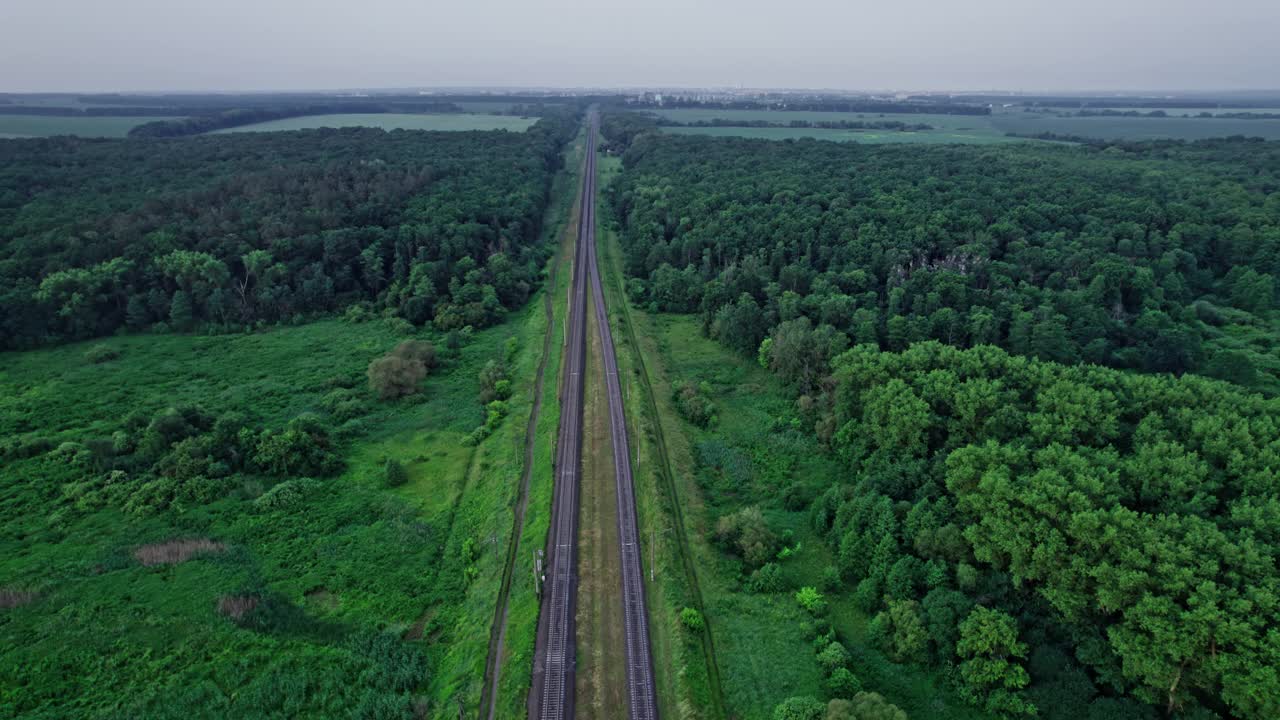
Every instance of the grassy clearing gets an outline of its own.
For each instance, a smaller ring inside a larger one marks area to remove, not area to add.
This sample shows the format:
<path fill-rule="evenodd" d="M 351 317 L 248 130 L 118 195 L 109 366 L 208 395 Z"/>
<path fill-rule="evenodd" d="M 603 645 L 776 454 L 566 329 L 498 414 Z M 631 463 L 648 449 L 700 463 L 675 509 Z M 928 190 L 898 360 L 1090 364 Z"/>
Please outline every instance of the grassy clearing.
<path fill-rule="evenodd" d="M 802 549 L 782 565 L 788 589 L 818 584 L 822 571 L 830 562 L 829 552 L 809 528 L 807 513 L 786 511 L 778 500 L 782 489 L 796 480 L 815 490 L 838 480 L 843 470 L 806 435 L 787 428 L 792 406 L 771 374 L 701 335 L 698 319 L 690 316 L 654 315 L 632 308 L 638 335 L 651 341 L 650 366 L 660 410 L 668 435 L 677 477 L 687 478 L 681 497 L 701 496 L 700 516 L 689 520 L 695 537 L 708 538 L 716 518 L 752 504 L 760 505 L 775 532 L 791 531 Z M 800 630 L 803 615 L 789 593 L 750 593 L 741 588 L 738 563 L 703 542 L 697 552 L 708 619 L 714 626 L 717 658 L 724 680 L 725 701 L 731 717 L 770 718 L 774 704 L 787 697 L 802 694 L 821 696 L 821 674 L 812 649 Z M 866 642 L 867 617 L 856 608 L 848 590 L 831 594 L 833 623 L 855 655 L 855 670 L 866 688 L 883 694 L 913 717 L 966 718 L 985 717 L 955 698 L 936 673 L 892 664 Z M 668 400 L 671 379 L 689 379 L 710 384 L 719 422 L 707 431 L 681 420 Z"/>
<path fill-rule="evenodd" d="M 132 128 L 145 123 L 155 121 L 177 119 L 168 117 L 84 117 L 5 115 L 0 114 L 0 139 L 15 139 L 64 135 L 72 135 L 86 137 L 125 137 Z"/>
<path fill-rule="evenodd" d="M 543 547 L 549 527 L 555 447 L 560 415 L 559 387 L 564 325 L 567 309 L 567 294 L 571 281 L 572 248 L 577 229 L 576 199 L 579 187 L 586 133 L 580 133 L 566 152 L 565 171 L 558 175 L 553 191 L 552 220 L 545 224 L 560 239 L 559 251 L 552 261 L 554 271 L 550 275 L 545 295 L 536 301 L 545 319 L 549 302 L 550 316 L 543 332 L 552 339 L 545 362 L 541 409 L 536 422 L 532 471 L 529 482 L 526 514 L 521 536 L 514 552 L 511 586 L 509 591 L 507 627 L 503 650 L 504 664 L 495 705 L 495 718 L 514 718 L 523 716 L 530 684 L 539 608 L 533 558 L 534 551 Z"/>
<path fill-rule="evenodd" d="M 111 510 L 79 513 L 57 508 L 58 484 L 44 455 L 8 463 L 0 472 L 3 487 L 0 585 L 39 593 L 39 600 L 6 615 L 0 625 L 7 707 L 38 717 L 40 707 L 92 718 L 115 711 L 161 717 L 195 705 L 233 714 L 260 694 L 296 704 L 301 717 L 343 703 L 340 687 L 361 687 L 356 678 L 344 679 L 342 647 L 355 632 L 380 628 L 403 635 L 426 651 L 430 669 L 420 685 L 426 708 L 477 707 L 488 631 L 501 570 L 523 425 L 509 421 L 477 448 L 462 448 L 461 439 L 483 419 L 477 397 L 479 368 L 515 338 L 513 418 L 527 412 L 528 381 L 542 327 L 532 304 L 501 326 L 477 333 L 456 358 L 428 378 L 422 395 L 387 405 L 366 397 L 367 412 L 337 428 L 346 470 L 289 511 L 263 512 L 251 504 L 270 481 L 249 478 L 225 500 L 162 515 L 134 516 Z M 331 320 L 255 334 L 217 337 L 139 336 L 101 340 L 121 357 L 99 365 L 85 361 L 85 344 L 4 356 L 0 373 L 0 427 L 6 435 L 41 435 L 56 443 L 110 435 L 124 413 L 195 402 L 214 413 L 240 411 L 271 427 L 307 412 L 324 413 L 324 399 L 336 384 L 362 386 L 365 366 L 403 337 L 382 322 L 352 324 Z M 219 599 L 251 589 L 275 600 L 284 625 L 265 629 L 240 627 L 214 612 Z M 130 558 L 133 547 L 189 537 L 225 543 L 228 552 L 196 557 L 178 565 L 148 568 Z M 382 488 L 382 467 L 388 457 L 404 462 L 410 482 L 394 491 Z"/>
<path fill-rule="evenodd" d="M 283 119 L 219 130 L 214 133 L 284 131 L 321 128 L 360 127 L 373 127 L 388 130 L 402 129 L 409 130 L 460 131 L 503 129 L 522 133 L 538 119 L 532 118 L 483 114 L 422 114 L 374 113 L 370 114 L 337 114 L 309 116 Z"/>

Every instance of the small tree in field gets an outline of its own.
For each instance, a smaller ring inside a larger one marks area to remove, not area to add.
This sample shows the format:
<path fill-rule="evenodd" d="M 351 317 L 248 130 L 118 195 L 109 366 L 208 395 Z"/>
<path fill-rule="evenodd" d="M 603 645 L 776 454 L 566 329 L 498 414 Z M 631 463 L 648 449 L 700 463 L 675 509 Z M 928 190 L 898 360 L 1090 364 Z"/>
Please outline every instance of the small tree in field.
<path fill-rule="evenodd" d="M 408 474 L 402 463 L 394 459 L 387 459 L 384 469 L 384 480 L 387 487 L 398 487 L 407 483 L 408 479 Z"/>
<path fill-rule="evenodd" d="M 376 392 L 381 399 L 393 399 L 417 392 L 419 383 L 426 375 L 425 369 L 421 364 L 393 356 L 387 356 L 371 361 L 367 371 L 370 388 Z"/>

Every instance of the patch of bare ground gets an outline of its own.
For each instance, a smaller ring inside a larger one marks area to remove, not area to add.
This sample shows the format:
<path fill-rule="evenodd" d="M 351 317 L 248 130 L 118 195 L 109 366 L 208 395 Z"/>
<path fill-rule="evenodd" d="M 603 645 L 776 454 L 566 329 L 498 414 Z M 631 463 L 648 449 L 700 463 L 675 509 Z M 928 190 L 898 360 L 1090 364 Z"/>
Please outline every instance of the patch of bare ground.
<path fill-rule="evenodd" d="M 215 553 L 224 551 L 227 547 L 222 543 L 206 539 L 185 539 L 145 545 L 138 547 L 132 554 L 143 566 L 172 565 L 184 562 L 199 554 Z"/>
<path fill-rule="evenodd" d="M 217 607 L 218 613 L 234 620 L 240 620 L 258 606 L 259 598 L 252 595 L 225 595 L 218 598 Z"/>
<path fill-rule="evenodd" d="M 30 591 L 19 590 L 7 588 L 0 588 L 0 609 L 9 609 L 19 607 L 27 604 L 31 602 L 37 597 L 37 593 Z"/>
<path fill-rule="evenodd" d="M 422 640 L 427 626 L 434 616 L 434 609 L 428 609 L 413 625 L 408 628 L 401 638 L 406 641 L 413 641 Z"/>

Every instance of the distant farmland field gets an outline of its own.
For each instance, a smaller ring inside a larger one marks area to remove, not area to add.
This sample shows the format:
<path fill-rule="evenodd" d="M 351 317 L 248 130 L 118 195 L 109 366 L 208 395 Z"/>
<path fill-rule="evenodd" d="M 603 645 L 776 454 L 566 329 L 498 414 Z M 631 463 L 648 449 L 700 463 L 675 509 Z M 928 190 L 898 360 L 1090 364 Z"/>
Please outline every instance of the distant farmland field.
<path fill-rule="evenodd" d="M 1145 140 L 1154 139 L 1169 139 L 1192 140 L 1241 135 L 1280 141 L 1280 120 L 1178 117 L 1063 117 L 1033 113 L 1010 112 L 991 116 L 989 120 L 998 131 L 1025 134 L 1051 133 L 1108 139 Z"/>
<path fill-rule="evenodd" d="M 854 142 L 880 144 L 889 143 L 915 143 L 934 144 L 953 143 L 986 144 L 1018 142 L 1028 142 L 1022 139 L 1006 137 L 1000 134 L 988 131 L 960 132 L 933 131 L 905 132 L 886 130 L 856 130 L 813 128 L 762 128 L 740 127 L 664 127 L 662 131 L 677 134 L 744 137 L 761 139 L 782 140 L 808 138 L 840 142 Z"/>
<path fill-rule="evenodd" d="M 746 110 L 686 109 L 663 109 L 655 113 L 680 123 L 709 122 L 713 120 L 762 121 L 785 124 L 793 121 L 824 122 L 842 121 L 869 122 L 899 121 L 908 124 L 927 124 L 934 129 L 926 131 L 910 132 L 870 129 L 864 130 L 812 128 L 663 127 L 664 131 L 689 134 L 748 137 L 774 140 L 808 138 L 847 142 L 882 143 L 979 143 L 1010 142 L 1004 132 L 992 126 L 990 117 L 935 114 Z"/>
<path fill-rule="evenodd" d="M 1009 141 L 1008 133 L 1027 134 L 1050 133 L 1105 139 L 1145 140 L 1166 138 L 1188 140 L 1241 135 L 1280 140 L 1280 120 L 1178 117 L 1076 117 L 1015 111 L 1000 112 L 987 116 L 924 114 L 702 109 L 662 109 L 655 113 L 681 123 L 709 122 L 715 119 L 788 123 L 794 120 L 814 122 L 827 121 L 899 121 L 909 124 L 928 124 L 933 130 L 917 132 L 804 128 L 666 127 L 663 131 L 693 134 L 727 135 L 781 140 L 808 137 L 827 140 L 878 143 L 900 142 L 921 143 L 976 143 Z"/>
<path fill-rule="evenodd" d="M 45 137 L 59 135 L 72 135 L 88 137 L 124 137 L 131 128 L 144 123 L 173 118 L 155 117 L 86 117 L 7 115 L 0 115 L 0 138 L 18 138 Z"/>
<path fill-rule="evenodd" d="M 214 131 L 218 133 L 282 131 L 328 127 L 376 127 L 384 129 L 429 130 L 455 131 L 504 129 L 519 132 L 524 131 L 535 122 L 537 118 L 528 118 L 482 114 L 343 114 L 308 116 L 271 121 Z"/>

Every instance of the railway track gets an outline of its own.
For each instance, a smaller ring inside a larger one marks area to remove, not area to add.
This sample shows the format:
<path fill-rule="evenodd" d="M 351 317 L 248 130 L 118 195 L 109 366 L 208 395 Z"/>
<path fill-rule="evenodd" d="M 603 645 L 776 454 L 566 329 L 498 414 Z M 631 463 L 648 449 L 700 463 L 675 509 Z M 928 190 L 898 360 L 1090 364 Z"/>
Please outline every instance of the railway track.
<path fill-rule="evenodd" d="M 586 272 L 582 262 L 593 221 L 590 198 L 594 198 L 595 126 L 593 117 L 589 122 L 585 169 L 579 200 L 579 228 L 576 240 L 568 309 L 561 403 L 561 418 L 556 451 L 551 528 L 545 553 L 547 561 L 536 643 L 528 716 L 534 720 L 558 720 L 574 717 L 577 564 L 578 496 L 582 432 L 584 370 L 586 345 Z"/>
<path fill-rule="evenodd" d="M 589 115 L 585 170 L 580 198 L 579 225 L 571 283 L 560 428 L 556 460 L 551 529 L 547 549 L 547 571 L 540 614 L 529 706 L 530 720 L 567 720 L 574 717 L 578 517 L 581 458 L 586 322 L 588 282 L 596 300 L 595 311 L 601 342 L 609 409 L 618 507 L 618 530 L 620 539 L 629 713 L 631 720 L 657 719 L 656 699 L 628 438 L 615 351 L 609 327 L 595 245 L 596 137 L 597 116 Z"/>
<path fill-rule="evenodd" d="M 594 305 L 605 373 L 615 474 L 622 576 L 628 695 L 631 720 L 653 720 L 657 718 L 656 694 L 647 620 L 647 612 L 627 427 L 615 350 L 606 308 L 593 231 L 587 245 L 587 264 L 591 279 L 591 290 L 596 301 Z"/>

